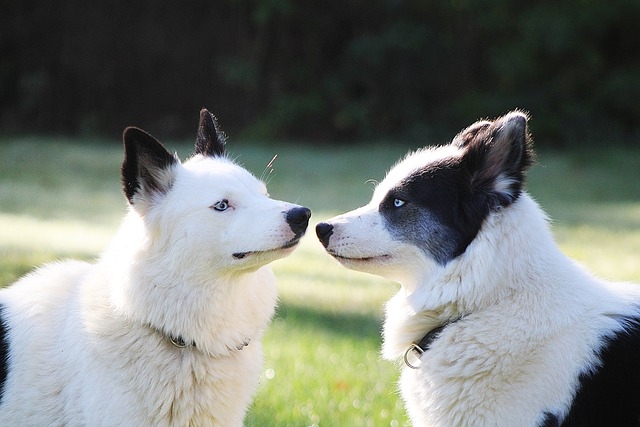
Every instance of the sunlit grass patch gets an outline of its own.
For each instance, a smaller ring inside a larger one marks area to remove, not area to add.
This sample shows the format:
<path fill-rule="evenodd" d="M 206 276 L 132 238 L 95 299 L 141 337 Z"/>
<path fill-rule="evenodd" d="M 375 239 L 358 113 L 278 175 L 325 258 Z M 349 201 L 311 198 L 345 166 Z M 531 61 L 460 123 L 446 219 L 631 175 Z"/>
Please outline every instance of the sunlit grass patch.
<path fill-rule="evenodd" d="M 114 223 L 105 224 L 80 221 L 76 219 L 72 220 L 54 219 L 48 220 L 27 215 L 8 214 L 0 212 L 0 226 L 1 230 L 0 245 L 0 286 L 11 283 L 29 271 L 46 262 L 71 258 L 90 260 L 94 259 L 108 243 L 112 236 L 116 227 Z"/>
<path fill-rule="evenodd" d="M 265 337 L 265 364 L 259 393 L 247 421 L 248 426 L 260 426 L 357 425 L 361 426 L 404 425 L 405 415 L 395 388 L 397 368 L 379 358 L 379 331 L 380 323 L 377 317 L 302 308 L 284 303 Z"/>
<path fill-rule="evenodd" d="M 565 216 L 579 217 L 579 220 L 560 222 L 554 222 L 554 232 L 557 242 L 565 253 L 578 261 L 595 274 L 607 279 L 622 281 L 640 281 L 640 203 L 610 203 L 603 204 L 577 204 L 566 208 Z"/>

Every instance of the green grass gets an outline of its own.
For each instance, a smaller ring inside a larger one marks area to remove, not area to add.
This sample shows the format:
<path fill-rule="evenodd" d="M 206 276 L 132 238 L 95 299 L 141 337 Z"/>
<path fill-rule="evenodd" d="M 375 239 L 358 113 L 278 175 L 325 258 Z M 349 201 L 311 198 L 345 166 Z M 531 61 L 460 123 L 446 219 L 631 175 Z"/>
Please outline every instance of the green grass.
<path fill-rule="evenodd" d="M 408 423 L 396 389 L 397 367 L 379 359 L 382 305 L 397 289 L 397 285 L 379 278 L 346 270 L 324 254 L 311 229 L 309 235 L 290 257 L 274 263 L 282 303 L 264 338 L 265 363 L 258 393 L 247 418 L 247 426 L 400 426 Z M 40 138 L 0 141 L 0 286 L 8 284 L 40 263 L 66 257 L 93 259 L 115 231 L 126 206 L 120 191 L 119 170 L 122 155 L 120 143 Z M 612 279 L 640 281 L 640 150 L 604 150 L 539 154 L 539 164 L 531 171 L 528 189 L 554 219 L 554 232 L 563 250 L 599 275 Z M 231 140 L 230 149 L 246 167 L 260 177 L 264 170 L 272 197 L 307 205 L 314 211 L 312 223 L 367 203 L 373 189 L 372 180 L 381 180 L 392 163 L 408 149 L 400 144 L 323 149 L 311 146 L 242 144 Z M 192 151 L 190 145 L 167 143 L 184 158 Z M 264 168 L 276 153 L 273 174 Z"/>

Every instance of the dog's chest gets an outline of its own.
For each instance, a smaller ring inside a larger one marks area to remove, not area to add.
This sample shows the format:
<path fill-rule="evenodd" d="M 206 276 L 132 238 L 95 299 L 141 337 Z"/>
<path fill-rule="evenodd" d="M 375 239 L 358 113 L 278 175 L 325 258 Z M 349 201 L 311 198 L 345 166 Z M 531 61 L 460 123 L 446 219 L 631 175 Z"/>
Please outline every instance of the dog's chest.
<path fill-rule="evenodd" d="M 244 406 L 240 402 L 248 403 L 255 389 L 259 373 L 261 350 L 258 343 L 253 343 L 228 357 L 218 358 L 199 353 L 197 349 L 188 349 L 168 348 L 158 353 L 157 358 L 146 355 L 145 359 L 129 360 L 129 382 L 122 382 L 117 386 L 127 385 L 120 398 L 130 402 L 137 401 L 138 405 L 128 406 L 141 408 L 140 414 L 130 414 L 122 419 L 126 422 L 139 418 L 141 425 L 176 426 L 201 425 L 241 425 L 244 414 Z M 229 394 L 234 394 L 234 399 L 228 399 Z"/>

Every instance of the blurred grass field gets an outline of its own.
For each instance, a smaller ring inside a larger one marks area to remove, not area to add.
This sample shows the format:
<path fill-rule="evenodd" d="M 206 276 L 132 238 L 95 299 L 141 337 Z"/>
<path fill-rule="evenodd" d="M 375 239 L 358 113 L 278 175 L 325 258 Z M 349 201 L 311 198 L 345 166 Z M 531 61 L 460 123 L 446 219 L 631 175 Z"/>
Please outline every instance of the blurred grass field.
<path fill-rule="evenodd" d="M 324 253 L 312 230 L 316 222 L 366 203 L 372 194 L 375 180 L 381 180 L 390 166 L 411 147 L 397 143 L 325 148 L 296 144 L 276 145 L 230 141 L 229 152 L 257 176 L 263 176 L 273 197 L 309 206 L 314 212 L 308 235 L 291 257 L 274 263 L 281 299 L 276 317 L 264 336 L 265 362 L 258 394 L 246 420 L 246 426 L 405 426 L 408 421 L 396 390 L 397 366 L 379 359 L 382 306 L 399 286 L 383 279 L 344 269 Z M 0 141 L 0 287 L 8 284 L 41 263 L 62 258 L 94 259 L 114 233 L 126 208 L 120 189 L 119 167 L 123 156 L 119 141 L 85 141 L 57 138 L 23 138 Z M 540 154 L 538 164 L 531 170 L 528 189 L 553 219 L 553 229 L 562 250 L 604 278 L 640 282 L 640 149 L 604 149 Z M 191 144 L 170 142 L 166 144 L 183 158 L 191 153 Z M 272 173 L 265 166 L 277 154 Z"/>

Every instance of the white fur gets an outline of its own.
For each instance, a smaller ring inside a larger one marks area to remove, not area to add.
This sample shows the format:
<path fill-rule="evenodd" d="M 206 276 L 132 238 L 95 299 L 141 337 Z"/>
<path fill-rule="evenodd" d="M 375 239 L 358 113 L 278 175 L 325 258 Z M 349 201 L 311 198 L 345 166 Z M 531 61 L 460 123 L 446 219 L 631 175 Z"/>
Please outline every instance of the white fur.
<path fill-rule="evenodd" d="M 0 425 L 240 426 L 258 382 L 262 361 L 261 336 L 273 314 L 277 296 L 274 277 L 267 263 L 290 253 L 293 249 L 278 249 L 295 237 L 285 220 L 284 212 L 295 206 L 268 198 L 264 184 L 228 159 L 197 155 L 189 161 L 171 168 L 173 184 L 168 193 L 145 199 L 144 192 L 128 212 L 115 238 L 95 264 L 73 261 L 49 264 L 0 292 L 10 343 L 9 372 L 0 408 Z M 177 349 L 166 336 L 179 336 L 197 346 Z M 229 199 L 230 208 L 221 213 L 209 208 L 220 199 Z M 263 251 L 235 260 L 233 252 Z"/>
<path fill-rule="evenodd" d="M 640 299 L 640 286 L 601 282 L 562 254 L 553 241 L 546 216 L 528 194 L 524 193 L 511 205 L 488 216 L 478 234 L 462 255 L 442 266 L 411 243 L 396 240 L 386 228 L 377 206 L 388 192 L 419 167 L 444 156 L 458 156 L 458 149 L 452 146 L 444 149 L 423 150 L 399 163 L 378 187 L 369 205 L 327 221 L 333 228 L 326 249 L 346 267 L 383 276 L 402 283 L 401 290 L 387 303 L 384 327 L 383 357 L 400 363 L 406 351 L 429 331 L 445 323 L 462 318 L 447 326 L 434 344 L 424 355 L 420 369 L 412 369 L 403 364 L 400 388 L 414 426 L 460 426 L 523 427 L 540 425 L 544 412 L 556 414 L 561 419 L 567 414 L 575 394 L 579 375 L 587 367 L 599 364 L 593 351 L 601 346 L 603 334 L 623 329 L 622 316 L 636 316 Z M 498 177 L 497 190 L 504 182 L 504 177 Z"/>

